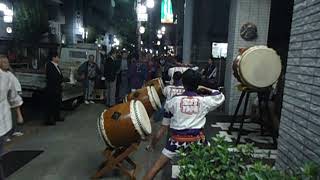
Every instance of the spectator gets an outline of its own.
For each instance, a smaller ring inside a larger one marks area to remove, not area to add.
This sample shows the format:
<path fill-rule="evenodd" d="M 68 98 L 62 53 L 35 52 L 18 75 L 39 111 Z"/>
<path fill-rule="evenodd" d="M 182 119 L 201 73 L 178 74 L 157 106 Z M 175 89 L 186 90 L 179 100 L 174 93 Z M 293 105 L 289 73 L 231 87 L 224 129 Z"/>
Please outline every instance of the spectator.
<path fill-rule="evenodd" d="M 5 59 L 2 59 L 0 65 L 0 69 L 8 75 L 13 83 L 13 84 L 15 88 L 16 92 L 21 93 L 22 91 L 21 85 L 20 84 L 18 80 L 12 72 L 10 72 L 10 67 L 9 62 L 7 58 L 3 58 Z M 21 136 L 24 134 L 21 132 L 21 128 L 19 125 L 23 124 L 23 117 L 21 111 L 21 107 L 19 106 L 15 108 L 16 116 L 16 122 L 12 124 L 14 124 L 14 131 L 12 135 L 15 136 Z M 10 138 L 9 138 L 5 141 L 10 141 Z"/>
<path fill-rule="evenodd" d="M 128 64 L 129 66 L 128 59 L 128 53 L 125 51 L 124 50 L 121 54 L 121 61 L 120 72 L 118 77 L 119 81 L 119 93 L 118 98 L 120 102 L 126 95 L 129 91 L 128 72 Z"/>
<path fill-rule="evenodd" d="M 18 94 L 15 87 L 14 83 L 10 77 L 5 72 L 0 69 L 0 179 L 3 180 L 4 178 L 3 167 L 2 156 L 3 152 L 4 136 L 9 132 L 12 127 L 12 120 L 10 108 L 15 108 L 20 106 L 24 103 L 23 102 L 21 98 Z M 1 63 L 2 65 L 3 61 L 8 61 L 6 56 L 1 55 L 0 58 L 0 65 Z"/>
<path fill-rule="evenodd" d="M 147 69 L 146 65 L 142 61 L 138 61 L 137 58 L 137 56 L 135 56 L 131 61 L 131 66 L 130 64 L 129 71 L 130 81 L 131 91 L 134 91 L 142 87 L 147 77 Z"/>
<path fill-rule="evenodd" d="M 97 64 L 95 62 L 95 56 L 93 55 L 89 55 L 89 60 L 85 62 L 79 67 L 78 72 L 79 75 L 81 80 L 82 80 L 84 93 L 85 104 L 94 103 L 92 100 L 90 102 L 89 100 L 92 99 L 92 96 L 97 78 L 99 77 L 101 73 L 99 69 Z"/>
<path fill-rule="evenodd" d="M 116 98 L 116 88 L 117 76 L 117 72 L 118 72 L 120 68 L 119 64 L 120 65 L 119 61 L 116 60 L 117 56 L 117 53 L 115 49 L 112 49 L 109 54 L 109 57 L 105 60 L 104 65 L 104 77 L 106 81 L 106 106 L 109 107 L 115 105 Z"/>
<path fill-rule="evenodd" d="M 202 72 L 203 78 L 208 79 L 215 79 L 216 77 L 216 71 L 217 73 L 216 66 L 214 64 L 213 57 L 210 57 L 208 61 L 208 63 L 205 68 L 205 69 L 202 70 Z"/>
<path fill-rule="evenodd" d="M 214 63 L 214 61 L 213 57 L 210 57 L 208 61 L 208 63 L 205 68 L 206 69 L 202 69 L 201 74 L 202 72 L 202 78 L 201 85 L 211 88 L 215 88 L 214 89 L 218 88 L 218 84 L 216 78 L 217 73 L 217 69 Z"/>

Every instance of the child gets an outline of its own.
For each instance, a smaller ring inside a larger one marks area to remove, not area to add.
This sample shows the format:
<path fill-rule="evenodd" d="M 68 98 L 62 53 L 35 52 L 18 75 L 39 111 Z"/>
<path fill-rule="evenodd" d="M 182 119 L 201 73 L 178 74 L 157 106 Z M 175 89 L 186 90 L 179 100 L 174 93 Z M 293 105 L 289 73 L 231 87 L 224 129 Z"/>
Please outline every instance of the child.
<path fill-rule="evenodd" d="M 178 71 L 174 73 L 173 78 L 173 85 L 166 86 L 163 90 L 163 94 L 166 98 L 166 101 L 168 101 L 174 97 L 174 96 L 182 94 L 185 91 L 183 86 L 182 85 L 182 80 L 181 82 L 182 74 L 182 73 Z M 149 151 L 152 151 L 155 147 L 158 142 L 163 136 L 167 130 L 170 124 L 170 120 L 169 118 L 165 118 L 162 120 L 162 124 L 158 132 L 157 132 L 155 136 L 153 136 L 151 143 L 147 147 L 146 149 Z"/>
<path fill-rule="evenodd" d="M 176 151 L 180 148 L 187 148 L 192 143 L 196 142 L 205 144 L 206 142 L 202 130 L 205 126 L 207 113 L 213 110 L 219 106 L 224 102 L 225 98 L 223 94 L 216 90 L 212 90 L 207 88 L 202 87 L 201 91 L 206 93 L 210 92 L 210 95 L 205 96 L 197 94 L 198 86 L 201 79 L 200 74 L 193 70 L 189 69 L 183 73 L 182 78 L 182 82 L 185 89 L 184 93 L 178 96 L 174 97 L 165 103 L 166 117 L 171 118 L 170 123 L 170 128 L 172 134 L 162 152 L 162 154 L 151 169 L 147 173 L 144 178 L 144 180 L 148 180 L 153 179 L 160 170 L 172 159 L 177 155 Z"/>

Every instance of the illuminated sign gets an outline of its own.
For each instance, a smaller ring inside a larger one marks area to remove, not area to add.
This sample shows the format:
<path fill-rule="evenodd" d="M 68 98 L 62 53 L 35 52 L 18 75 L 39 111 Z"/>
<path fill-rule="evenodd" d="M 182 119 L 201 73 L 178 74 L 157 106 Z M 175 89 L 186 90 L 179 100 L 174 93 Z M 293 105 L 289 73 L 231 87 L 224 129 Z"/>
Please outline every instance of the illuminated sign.
<path fill-rule="evenodd" d="M 173 14 L 172 1 L 170 0 L 162 0 L 161 9 L 161 23 L 173 23 L 173 16 L 174 18 Z"/>

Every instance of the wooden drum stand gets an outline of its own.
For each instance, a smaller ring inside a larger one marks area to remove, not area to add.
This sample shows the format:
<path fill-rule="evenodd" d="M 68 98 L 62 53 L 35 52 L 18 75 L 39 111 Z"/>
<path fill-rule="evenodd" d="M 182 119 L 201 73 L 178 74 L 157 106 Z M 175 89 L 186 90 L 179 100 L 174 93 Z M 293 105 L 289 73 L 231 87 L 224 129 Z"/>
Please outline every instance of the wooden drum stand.
<path fill-rule="evenodd" d="M 105 160 L 100 166 L 98 171 L 96 173 L 92 178 L 93 179 L 98 179 L 102 177 L 108 172 L 115 169 L 119 169 L 121 171 L 126 175 L 132 180 L 136 179 L 135 175 L 136 169 L 136 165 L 129 157 L 130 154 L 134 152 L 138 149 L 139 143 L 133 143 L 128 147 L 122 148 L 110 149 L 109 147 L 105 149 L 103 153 Z M 132 167 L 131 171 L 124 167 L 123 162 L 124 160 L 129 163 Z"/>
<path fill-rule="evenodd" d="M 266 111 L 268 119 L 271 120 L 270 114 L 270 110 L 268 105 L 269 99 L 270 88 L 259 89 L 255 89 L 248 87 L 244 85 L 238 85 L 238 89 L 242 92 L 237 105 L 235 112 L 232 117 L 231 124 L 229 127 L 229 132 L 234 131 L 234 127 L 233 129 L 234 123 L 238 122 L 237 121 L 237 117 L 238 113 L 243 101 L 243 100 L 245 96 L 245 101 L 243 111 L 243 113 L 240 120 L 240 126 L 236 142 L 236 144 L 239 144 L 241 138 L 241 134 L 243 130 L 243 126 L 245 118 L 246 118 L 246 114 L 249 98 L 252 93 L 257 93 L 258 97 L 259 114 L 259 118 L 261 129 L 261 133 L 263 136 L 264 132 L 264 124 L 262 116 L 263 112 L 262 103 L 263 101 L 266 105 Z M 277 145 L 277 134 L 276 129 L 272 122 L 271 133 L 272 137 L 274 146 L 276 147 Z"/>

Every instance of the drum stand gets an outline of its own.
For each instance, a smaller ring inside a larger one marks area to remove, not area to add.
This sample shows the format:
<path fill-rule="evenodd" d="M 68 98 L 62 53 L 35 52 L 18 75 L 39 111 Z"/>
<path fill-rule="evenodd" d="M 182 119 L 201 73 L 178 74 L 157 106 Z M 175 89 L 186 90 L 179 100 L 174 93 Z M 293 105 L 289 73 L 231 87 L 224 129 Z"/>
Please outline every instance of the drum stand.
<path fill-rule="evenodd" d="M 138 143 L 134 143 L 128 147 L 124 148 L 112 149 L 106 148 L 103 153 L 105 160 L 100 166 L 99 170 L 96 173 L 92 178 L 93 179 L 98 179 L 104 176 L 107 172 L 112 170 L 114 169 L 118 169 L 128 176 L 131 180 L 135 180 L 136 178 L 135 177 L 136 165 L 129 157 L 129 155 L 138 149 L 139 144 Z M 133 168 L 132 170 L 129 170 L 123 166 L 123 162 L 124 160 L 128 162 Z"/>
<path fill-rule="evenodd" d="M 264 127 L 263 116 L 262 118 L 263 112 L 262 103 L 263 101 L 266 105 L 266 110 L 267 116 L 269 120 L 271 119 L 269 106 L 268 105 L 268 100 L 269 102 L 268 95 L 271 89 L 253 89 L 239 85 L 243 87 L 238 88 L 242 91 L 242 92 L 239 100 L 234 114 L 233 115 L 230 126 L 228 131 L 230 132 L 234 130 L 233 126 L 237 121 L 237 116 L 243 100 L 245 96 L 245 102 L 244 104 L 243 113 L 240 120 L 240 126 L 236 142 L 236 145 L 239 144 L 241 137 L 241 133 L 242 135 L 244 121 L 246 117 L 246 113 L 250 95 L 253 93 L 257 93 L 258 95 L 259 116 L 261 135 L 265 134 L 264 133 Z M 273 144 L 276 148 L 277 146 L 277 133 L 275 129 L 276 129 L 272 122 L 271 132 L 272 130 L 271 134 L 273 139 Z M 267 93 L 267 98 L 266 96 Z"/>

